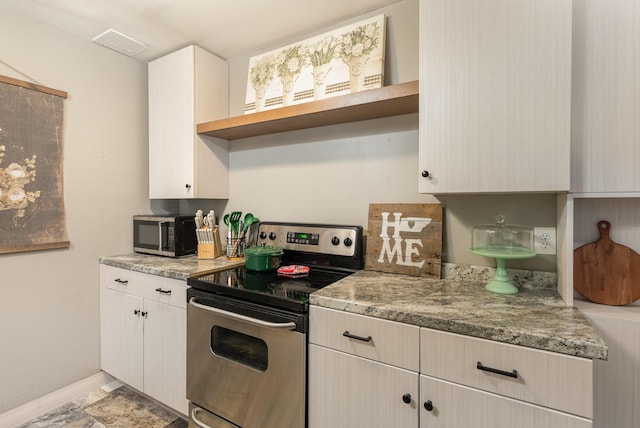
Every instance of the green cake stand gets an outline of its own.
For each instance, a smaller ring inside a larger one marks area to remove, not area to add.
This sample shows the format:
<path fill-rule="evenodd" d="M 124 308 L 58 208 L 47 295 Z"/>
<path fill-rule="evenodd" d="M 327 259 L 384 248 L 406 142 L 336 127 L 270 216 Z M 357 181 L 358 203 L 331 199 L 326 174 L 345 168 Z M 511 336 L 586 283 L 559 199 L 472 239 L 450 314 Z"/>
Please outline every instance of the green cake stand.
<path fill-rule="evenodd" d="M 496 259 L 496 273 L 493 279 L 484 287 L 489 291 L 500 294 L 517 294 L 519 290 L 516 286 L 509 281 L 505 266 L 508 259 L 525 259 L 535 257 L 537 253 L 527 248 L 517 247 L 510 247 L 489 246 L 483 247 L 469 248 L 470 253 L 486 257 L 491 257 Z"/>

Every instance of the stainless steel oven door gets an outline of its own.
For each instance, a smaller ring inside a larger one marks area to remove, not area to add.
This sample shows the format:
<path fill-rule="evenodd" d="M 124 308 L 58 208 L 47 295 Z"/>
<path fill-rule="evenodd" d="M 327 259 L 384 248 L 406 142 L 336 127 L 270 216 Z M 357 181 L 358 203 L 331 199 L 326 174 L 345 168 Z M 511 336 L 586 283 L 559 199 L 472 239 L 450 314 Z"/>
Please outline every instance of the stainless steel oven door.
<path fill-rule="evenodd" d="M 194 404 L 242 428 L 303 428 L 305 424 L 306 392 L 306 334 L 293 330 L 296 324 L 285 317 L 281 319 L 267 308 L 261 308 L 257 311 L 247 310 L 246 305 L 239 309 L 212 307 L 213 302 L 204 303 L 204 299 L 191 297 L 187 311 L 187 398 Z"/>

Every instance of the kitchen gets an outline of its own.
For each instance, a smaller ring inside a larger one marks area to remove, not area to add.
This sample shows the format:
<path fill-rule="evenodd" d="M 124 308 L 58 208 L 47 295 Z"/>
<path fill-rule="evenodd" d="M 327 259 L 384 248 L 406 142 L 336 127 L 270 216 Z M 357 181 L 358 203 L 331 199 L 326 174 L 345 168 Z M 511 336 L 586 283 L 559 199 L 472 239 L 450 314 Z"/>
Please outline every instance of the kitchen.
<path fill-rule="evenodd" d="M 230 144 L 229 200 L 195 201 L 148 200 L 147 65 L 3 8 L 0 44 L 2 60 L 46 85 L 66 90 L 70 95 L 66 104 L 65 131 L 65 199 L 71 249 L 8 255 L 0 259 L 5 287 L 1 312 L 2 334 L 0 413 L 94 375 L 100 368 L 98 257 L 131 252 L 131 216 L 136 213 L 181 211 L 192 212 L 199 208 L 213 208 L 218 214 L 236 209 L 255 211 L 261 218 L 275 221 L 299 218 L 309 222 L 353 223 L 366 225 L 368 204 L 387 201 L 413 203 L 442 201 L 446 205 L 444 262 L 487 265 L 488 260 L 467 253 L 471 227 L 491 220 L 498 206 L 503 214 L 527 225 L 556 226 L 556 194 L 462 195 L 437 198 L 418 192 L 418 114 L 412 114 L 377 120 L 250 138 Z M 387 85 L 418 80 L 418 1 L 404 0 L 378 10 L 389 17 Z M 636 199 L 618 197 L 614 199 L 576 199 L 576 244 L 595 240 L 592 224 L 602 216 L 614 217 L 622 234 L 615 239 L 637 249 L 639 241 Z M 246 53 L 229 55 L 230 77 L 230 114 L 242 114 L 248 56 L 282 44 L 280 40 Z M 555 271 L 555 257 L 543 256 L 519 266 L 534 270 Z M 276 191 L 295 196 L 297 202 L 286 207 L 274 203 Z M 0 74 L 25 78 L 2 64 Z M 319 34 L 338 22 L 313 28 Z M 625 308 L 631 317 L 637 318 L 637 309 Z M 277 184 L 287 182 L 284 190 Z M 302 175 L 304 180 L 291 180 Z"/>

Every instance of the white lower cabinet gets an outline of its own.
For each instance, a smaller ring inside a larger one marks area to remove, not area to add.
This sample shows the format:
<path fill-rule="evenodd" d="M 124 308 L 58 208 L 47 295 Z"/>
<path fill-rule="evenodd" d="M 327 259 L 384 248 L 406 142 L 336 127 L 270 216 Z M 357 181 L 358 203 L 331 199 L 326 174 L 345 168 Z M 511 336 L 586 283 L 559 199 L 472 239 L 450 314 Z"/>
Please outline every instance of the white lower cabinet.
<path fill-rule="evenodd" d="M 171 408 L 188 415 L 188 404 L 186 394 L 186 282 L 127 270 L 101 264 L 101 368 L 121 381 L 146 394 Z"/>
<path fill-rule="evenodd" d="M 387 428 L 392 427 L 417 427 L 419 414 L 418 405 L 419 327 L 319 307 L 311 306 L 310 310 L 308 428 L 347 427 Z"/>
<path fill-rule="evenodd" d="M 309 428 L 344 427 L 496 428 L 590 428 L 593 424 L 593 364 L 592 360 L 419 327 L 311 305 L 309 340 Z"/>
<path fill-rule="evenodd" d="M 309 366 L 313 368 L 309 375 L 309 428 L 346 427 L 418 427 L 418 373 L 402 369 L 396 367 L 316 345 L 309 344 Z"/>
<path fill-rule="evenodd" d="M 118 379 L 141 391 L 144 387 L 143 380 L 143 320 L 140 316 L 133 315 L 135 311 L 139 311 L 143 306 L 143 299 L 119 291 L 108 289 L 103 290 L 102 306 L 101 339 L 101 368 Z"/>
<path fill-rule="evenodd" d="M 421 412 L 420 419 L 420 428 L 470 428 L 514 428 L 590 428 L 592 424 L 590 420 L 494 394 L 427 376 L 420 375 Z"/>
<path fill-rule="evenodd" d="M 612 306 L 597 304 L 581 300 L 576 300 L 576 305 L 588 319 L 596 331 L 606 341 L 608 348 L 608 360 L 594 361 L 594 428 L 638 428 L 640 419 L 640 301 L 633 304 L 621 306 Z"/>
<path fill-rule="evenodd" d="M 539 350 L 430 329 L 422 328 L 420 340 L 420 374 L 421 427 L 473 428 L 536 428 L 591 427 L 593 411 L 593 362 L 588 359 Z"/>

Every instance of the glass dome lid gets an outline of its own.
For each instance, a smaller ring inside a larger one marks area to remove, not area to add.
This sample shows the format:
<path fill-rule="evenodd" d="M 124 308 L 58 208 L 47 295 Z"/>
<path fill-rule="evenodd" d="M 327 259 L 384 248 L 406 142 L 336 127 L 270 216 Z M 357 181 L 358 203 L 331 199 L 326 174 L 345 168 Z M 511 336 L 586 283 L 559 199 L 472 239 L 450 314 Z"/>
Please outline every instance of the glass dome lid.
<path fill-rule="evenodd" d="M 502 257 L 512 259 L 525 258 L 529 258 L 536 255 L 534 244 L 534 232 L 532 227 L 512 224 L 506 224 L 504 215 L 497 215 L 495 224 L 490 224 L 477 226 L 473 228 L 470 252 L 488 257 Z"/>
<path fill-rule="evenodd" d="M 472 237 L 472 244 L 468 251 L 474 254 L 487 257 L 496 258 L 496 275 L 485 287 L 489 291 L 501 294 L 516 294 L 519 290 L 509 279 L 505 267 L 507 259 L 524 259 L 536 256 L 534 244 L 534 232 L 532 227 L 505 224 L 505 216 L 497 215 L 495 224 L 478 226 L 473 228 Z"/>

